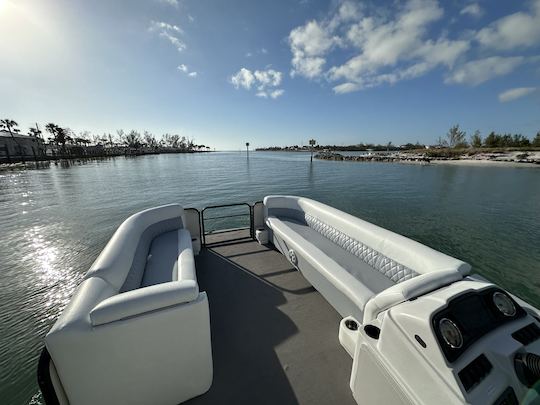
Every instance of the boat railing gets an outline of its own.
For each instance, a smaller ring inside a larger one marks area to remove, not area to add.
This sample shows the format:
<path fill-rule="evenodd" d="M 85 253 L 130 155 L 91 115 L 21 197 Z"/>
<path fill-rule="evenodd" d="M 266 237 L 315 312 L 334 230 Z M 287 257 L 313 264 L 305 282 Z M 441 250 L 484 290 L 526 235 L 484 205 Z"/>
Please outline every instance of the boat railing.
<path fill-rule="evenodd" d="M 200 211 L 200 218 L 202 246 L 206 246 L 207 243 L 206 236 L 211 234 L 213 235 L 239 231 L 242 230 L 249 230 L 249 237 L 254 239 L 256 223 L 255 216 L 255 211 L 259 212 L 259 207 L 262 207 L 262 202 L 257 202 L 253 204 L 244 203 L 238 203 L 215 205 L 206 207 Z M 234 238 L 227 241 L 232 241 L 246 238 Z M 214 226 L 209 227 L 210 223 L 214 222 Z M 223 211 L 229 209 L 228 213 Z"/>

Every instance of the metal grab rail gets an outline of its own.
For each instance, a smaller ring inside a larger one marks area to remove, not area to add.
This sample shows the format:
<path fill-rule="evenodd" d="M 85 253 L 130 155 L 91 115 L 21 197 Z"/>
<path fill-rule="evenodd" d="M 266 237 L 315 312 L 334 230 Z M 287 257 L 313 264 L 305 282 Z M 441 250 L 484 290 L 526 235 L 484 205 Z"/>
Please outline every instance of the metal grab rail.
<path fill-rule="evenodd" d="M 236 217 L 244 217 L 250 215 L 248 214 L 236 214 L 234 215 L 218 216 L 214 217 L 210 217 L 204 218 L 208 220 L 217 219 L 229 218 Z"/>
<path fill-rule="evenodd" d="M 206 246 L 206 237 L 207 233 L 205 229 L 205 220 L 220 219 L 230 218 L 237 217 L 247 217 L 249 214 L 250 223 L 249 228 L 246 227 L 219 231 L 219 233 L 233 232 L 240 229 L 249 229 L 251 238 L 254 238 L 254 223 L 253 206 L 248 203 L 235 203 L 231 204 L 227 204 L 210 206 L 204 208 L 200 213 L 202 233 L 201 232 L 202 244 L 204 246 Z M 231 207 L 238 207 L 240 206 L 247 206 L 249 209 L 249 213 L 241 214 L 235 214 L 212 217 L 205 217 L 205 212 L 208 210 Z"/>

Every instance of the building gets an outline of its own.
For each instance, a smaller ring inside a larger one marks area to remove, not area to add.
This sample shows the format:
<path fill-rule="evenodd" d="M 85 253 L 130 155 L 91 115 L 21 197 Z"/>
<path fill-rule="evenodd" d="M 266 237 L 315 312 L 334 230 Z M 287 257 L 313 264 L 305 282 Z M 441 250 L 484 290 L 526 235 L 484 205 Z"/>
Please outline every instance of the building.
<path fill-rule="evenodd" d="M 0 130 L 0 162 L 6 162 L 35 159 L 45 155 L 45 145 L 43 139 L 31 136 L 13 133 L 13 137 L 8 131 Z"/>

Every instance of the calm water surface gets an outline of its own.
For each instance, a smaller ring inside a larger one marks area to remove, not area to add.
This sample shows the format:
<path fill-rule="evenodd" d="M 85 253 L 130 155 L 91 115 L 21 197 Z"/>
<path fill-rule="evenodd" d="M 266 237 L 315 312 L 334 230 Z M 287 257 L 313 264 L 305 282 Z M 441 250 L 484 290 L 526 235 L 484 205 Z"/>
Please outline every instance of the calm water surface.
<path fill-rule="evenodd" d="M 311 197 L 414 239 L 472 264 L 476 271 L 540 307 L 540 168 L 425 166 L 395 164 L 318 161 L 309 162 L 309 155 L 301 153 L 252 153 L 248 161 L 244 153 L 232 152 L 192 155 L 163 155 L 84 162 L 65 167 L 52 165 L 48 168 L 0 173 L 0 404 L 40 403 L 35 374 L 36 364 L 44 336 L 65 306 L 75 288 L 119 224 L 132 213 L 151 206 L 179 202 L 187 207 L 203 208 L 208 205 L 260 200 L 267 194 L 283 193 Z"/>

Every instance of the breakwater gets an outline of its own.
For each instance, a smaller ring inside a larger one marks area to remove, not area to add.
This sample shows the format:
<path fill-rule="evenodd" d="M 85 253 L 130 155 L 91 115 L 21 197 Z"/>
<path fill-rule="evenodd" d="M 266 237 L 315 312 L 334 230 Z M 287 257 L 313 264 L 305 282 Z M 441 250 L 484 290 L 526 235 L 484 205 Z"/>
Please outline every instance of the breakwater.
<path fill-rule="evenodd" d="M 357 155 L 346 155 L 335 152 L 322 152 L 315 155 L 316 159 L 324 160 L 339 161 L 376 162 L 411 163 L 428 164 L 432 163 L 475 164 L 504 164 L 540 167 L 540 151 L 520 151 L 494 152 L 475 152 L 457 153 L 450 151 L 434 151 L 418 152 L 382 152 L 368 153 Z"/>
<path fill-rule="evenodd" d="M 356 155 L 343 155 L 339 153 L 331 152 L 323 152 L 315 155 L 316 159 L 326 160 L 341 161 L 373 162 L 407 162 L 430 163 L 431 159 L 423 155 L 417 154 L 389 153 L 384 153 Z"/>

